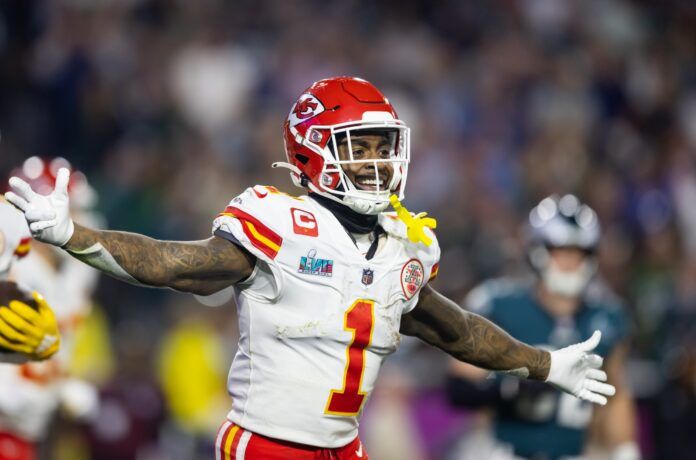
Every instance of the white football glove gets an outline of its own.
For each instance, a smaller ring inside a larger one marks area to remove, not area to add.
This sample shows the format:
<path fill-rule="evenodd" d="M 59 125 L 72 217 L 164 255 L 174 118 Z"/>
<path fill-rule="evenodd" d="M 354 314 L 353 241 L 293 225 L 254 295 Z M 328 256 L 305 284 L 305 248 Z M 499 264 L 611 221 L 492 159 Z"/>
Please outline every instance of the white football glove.
<path fill-rule="evenodd" d="M 546 381 L 561 390 L 584 400 L 603 405 L 607 403 L 607 396 L 615 395 L 615 387 L 606 383 L 607 375 L 601 368 L 603 360 L 600 356 L 590 353 L 599 344 L 601 337 L 601 331 L 595 331 L 591 337 L 584 342 L 572 345 L 550 353 L 551 359 L 549 374 Z"/>
<path fill-rule="evenodd" d="M 23 212 L 28 223 L 33 237 L 39 241 L 60 247 L 65 245 L 73 235 L 74 229 L 74 224 L 70 216 L 69 208 L 68 185 L 70 177 L 70 171 L 66 168 L 61 168 L 57 174 L 55 188 L 51 194 L 46 196 L 35 193 L 29 184 L 17 177 L 10 178 L 9 183 L 11 190 L 5 194 L 6 200 Z"/>

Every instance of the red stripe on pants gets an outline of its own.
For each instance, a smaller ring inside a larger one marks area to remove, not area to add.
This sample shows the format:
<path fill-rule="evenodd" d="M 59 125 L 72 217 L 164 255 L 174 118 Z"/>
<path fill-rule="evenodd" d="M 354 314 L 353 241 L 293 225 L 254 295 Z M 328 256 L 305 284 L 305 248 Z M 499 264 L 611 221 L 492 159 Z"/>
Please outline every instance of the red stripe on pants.
<path fill-rule="evenodd" d="M 250 436 L 244 452 L 244 460 L 370 460 L 358 437 L 348 445 L 338 448 L 321 448 L 275 439 L 249 432 Z M 237 446 L 245 430 L 240 429 L 233 444 L 231 460 L 242 460 L 236 457 Z"/>

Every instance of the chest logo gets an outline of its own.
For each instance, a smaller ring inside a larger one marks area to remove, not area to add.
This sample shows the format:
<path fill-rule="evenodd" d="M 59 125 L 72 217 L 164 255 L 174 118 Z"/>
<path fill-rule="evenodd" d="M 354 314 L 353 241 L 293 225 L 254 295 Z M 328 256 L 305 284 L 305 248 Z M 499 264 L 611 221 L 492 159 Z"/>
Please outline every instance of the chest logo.
<path fill-rule="evenodd" d="M 424 280 L 424 269 L 422 263 L 417 259 L 410 259 L 403 267 L 401 271 L 401 284 L 403 292 L 407 299 L 411 299 L 419 290 Z"/>
<path fill-rule="evenodd" d="M 363 285 L 367 286 L 372 284 L 374 279 L 374 270 L 368 269 L 363 269 L 363 271 L 361 281 Z"/>
<path fill-rule="evenodd" d="M 331 277 L 333 273 L 333 260 L 317 258 L 315 249 L 311 249 L 306 256 L 301 257 L 298 272 L 304 274 L 316 275 L 320 276 Z"/>
<path fill-rule="evenodd" d="M 318 225 L 315 217 L 311 212 L 296 208 L 292 208 L 290 209 L 292 217 L 294 233 L 311 237 L 317 237 L 319 233 L 318 230 Z"/>

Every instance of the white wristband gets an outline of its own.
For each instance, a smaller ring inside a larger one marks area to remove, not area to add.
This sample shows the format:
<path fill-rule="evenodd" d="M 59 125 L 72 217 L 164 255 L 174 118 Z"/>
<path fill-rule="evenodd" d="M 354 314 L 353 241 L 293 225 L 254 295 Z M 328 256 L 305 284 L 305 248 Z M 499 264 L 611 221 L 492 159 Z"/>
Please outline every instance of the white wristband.
<path fill-rule="evenodd" d="M 83 262 L 120 280 L 136 285 L 142 286 L 142 284 L 123 269 L 109 252 L 99 242 L 83 250 L 66 250 L 72 255 Z"/>
<path fill-rule="evenodd" d="M 72 219 L 69 219 L 67 224 L 68 226 L 65 233 L 66 237 L 64 241 L 61 243 L 56 245 L 62 248 L 63 247 L 69 242 L 72 237 L 74 233 L 74 223 Z"/>

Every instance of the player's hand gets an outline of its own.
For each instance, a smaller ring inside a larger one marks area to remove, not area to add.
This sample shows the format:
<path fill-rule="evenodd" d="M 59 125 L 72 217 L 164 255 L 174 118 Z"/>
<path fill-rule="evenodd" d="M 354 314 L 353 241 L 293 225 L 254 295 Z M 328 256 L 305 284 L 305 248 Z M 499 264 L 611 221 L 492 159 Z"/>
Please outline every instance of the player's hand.
<path fill-rule="evenodd" d="M 549 373 L 546 381 L 563 391 L 571 394 L 581 399 L 602 405 L 607 404 L 607 396 L 615 395 L 615 387 L 606 383 L 607 374 L 600 369 L 604 360 L 599 356 L 591 353 L 599 343 L 601 338 L 601 331 L 595 331 L 591 338 L 584 342 L 573 345 L 551 352 L 551 361 Z"/>
<path fill-rule="evenodd" d="M 57 322 L 53 312 L 43 297 L 35 291 L 32 295 L 38 307 L 38 311 L 19 301 L 11 301 L 8 306 L 0 306 L 0 345 L 8 349 L 25 355 L 32 360 L 43 360 L 49 358 L 58 351 L 60 344 L 60 336 Z"/>
<path fill-rule="evenodd" d="M 70 239 L 74 231 L 74 225 L 69 212 L 68 184 L 70 177 L 70 171 L 66 168 L 61 168 L 58 172 L 54 191 L 48 196 L 41 195 L 34 192 L 29 184 L 17 177 L 10 178 L 9 183 L 11 190 L 5 194 L 6 200 L 23 212 L 34 238 L 40 241 L 57 246 L 64 246 Z"/>

